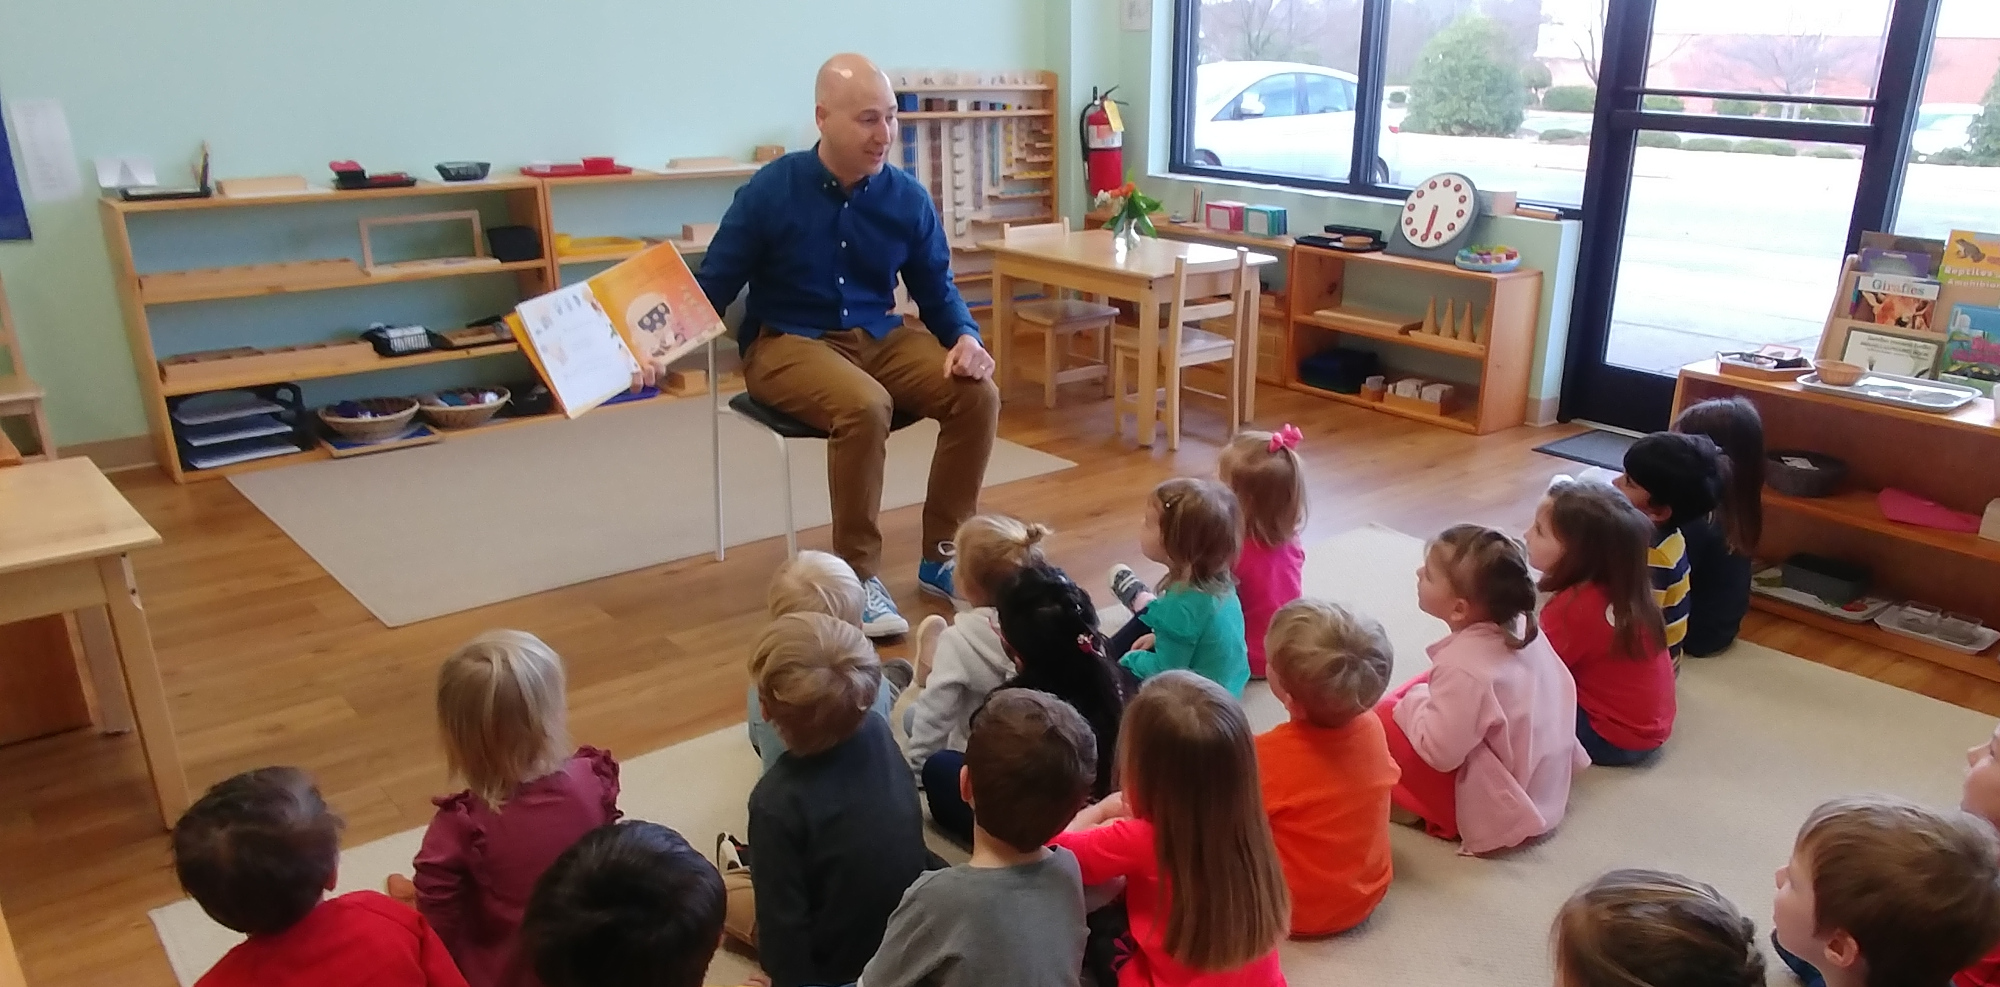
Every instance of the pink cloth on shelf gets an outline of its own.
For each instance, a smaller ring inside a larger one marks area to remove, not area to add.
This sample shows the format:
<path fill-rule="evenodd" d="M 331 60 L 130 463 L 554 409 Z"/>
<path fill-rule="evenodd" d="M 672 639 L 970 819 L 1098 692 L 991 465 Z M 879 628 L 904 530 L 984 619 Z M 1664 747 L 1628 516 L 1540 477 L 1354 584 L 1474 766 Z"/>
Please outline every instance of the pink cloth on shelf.
<path fill-rule="evenodd" d="M 418 892 L 417 908 L 433 926 L 472 987 L 531 987 L 540 983 L 526 964 L 516 958 L 516 934 L 534 885 L 553 860 L 591 829 L 618 820 L 619 773 L 617 761 L 606 751 L 586 746 L 578 749 L 557 772 L 522 784 L 498 811 L 468 791 L 434 800 L 438 809 L 415 859 L 413 880 Z"/>
<path fill-rule="evenodd" d="M 1929 500 L 1896 488 L 1885 488 L 1878 493 L 1878 507 L 1887 519 L 1903 523 L 1956 532 L 1977 533 L 1981 526 L 1981 517 L 1955 511 Z"/>
<path fill-rule="evenodd" d="M 1249 663 L 1252 675 L 1259 678 L 1266 677 L 1265 637 L 1275 612 L 1284 605 L 1299 598 L 1302 592 L 1302 569 L 1305 558 L 1304 550 L 1295 539 L 1278 546 L 1267 546 L 1253 538 L 1246 537 L 1233 573 L 1237 582 L 1237 593 L 1243 612 Z"/>

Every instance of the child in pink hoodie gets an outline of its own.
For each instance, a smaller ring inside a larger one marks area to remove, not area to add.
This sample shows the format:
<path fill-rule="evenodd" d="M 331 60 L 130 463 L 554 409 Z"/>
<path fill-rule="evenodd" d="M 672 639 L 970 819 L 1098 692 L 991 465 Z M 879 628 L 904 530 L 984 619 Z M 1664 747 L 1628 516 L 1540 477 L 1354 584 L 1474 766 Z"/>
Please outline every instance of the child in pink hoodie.
<path fill-rule="evenodd" d="M 1553 830 L 1565 815 L 1572 774 L 1590 762 L 1575 736 L 1576 690 L 1571 674 L 1538 631 L 1534 613 L 1536 594 L 1521 544 L 1500 531 L 1464 523 L 1448 529 L 1429 544 L 1417 575 L 1419 607 L 1447 624 L 1452 634 L 1428 648 L 1432 669 L 1387 697 L 1376 708 L 1403 776 L 1392 792 L 1393 805 L 1442 839 L 1462 839 L 1464 854 L 1479 854 L 1513 847 Z"/>
<path fill-rule="evenodd" d="M 1273 617 L 1282 606 L 1300 598 L 1305 554 L 1299 540 L 1306 518 L 1307 495 L 1300 458 L 1296 450 L 1303 433 L 1289 422 L 1275 432 L 1247 431 L 1237 434 L 1219 455 L 1218 478 L 1236 494 L 1245 526 L 1241 550 L 1232 569 L 1243 614 L 1251 677 L 1261 679 L 1266 675 L 1265 637 Z"/>

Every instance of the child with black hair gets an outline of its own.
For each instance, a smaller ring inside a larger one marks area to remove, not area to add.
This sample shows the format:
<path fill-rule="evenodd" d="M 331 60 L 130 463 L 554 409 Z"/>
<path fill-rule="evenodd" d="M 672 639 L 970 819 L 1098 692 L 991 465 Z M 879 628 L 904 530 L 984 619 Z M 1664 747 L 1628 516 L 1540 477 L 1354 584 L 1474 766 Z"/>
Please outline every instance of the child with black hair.
<path fill-rule="evenodd" d="M 438 935 L 418 912 L 376 891 L 357 891 L 329 899 L 323 896 L 337 884 L 341 819 L 328 808 L 308 774 L 294 767 L 269 767 L 240 774 L 213 786 L 175 823 L 171 844 L 180 885 L 216 923 L 248 936 L 196 982 L 196 987 L 323 987 L 358 984 L 399 987 L 465 987 L 466 983 Z"/>
<path fill-rule="evenodd" d="M 1000 588 L 995 604 L 1002 642 L 1018 672 L 999 688 L 1026 688 L 1048 693 L 1073 706 L 1091 728 L 1095 739 L 1098 766 L 1114 764 L 1124 701 L 1116 668 L 1108 657 L 1091 597 L 1059 568 L 1039 560 L 1023 567 Z M 962 843 L 971 843 L 974 816 L 956 781 L 966 758 L 963 752 L 944 750 L 930 756 L 921 775 L 933 823 Z M 1099 770 L 1090 795 L 1098 800 L 1116 788 L 1116 771 Z"/>
<path fill-rule="evenodd" d="M 674 830 L 655 823 L 629 820 L 593 829 L 556 859 L 536 884 L 520 929 L 521 949 L 546 987 L 699 987 L 721 939 L 725 909 L 724 884 L 715 867 Z"/>
<path fill-rule="evenodd" d="M 1613 479 L 1612 484 L 1655 525 L 1655 536 L 1648 557 L 1657 602 L 1661 607 L 1668 649 L 1674 668 L 1678 668 L 1692 603 L 1690 570 L 1683 527 L 1715 511 L 1728 476 L 1729 464 L 1713 441 L 1704 436 L 1660 431 L 1640 439 L 1628 449 L 1623 460 L 1624 472 Z"/>
<path fill-rule="evenodd" d="M 1734 642 L 1749 604 L 1753 556 L 1762 531 L 1761 491 L 1765 480 L 1765 438 L 1760 414 L 1748 399 L 1740 396 L 1701 402 L 1684 410 L 1672 425 L 1676 432 L 1710 438 L 1728 460 L 1728 482 L 1715 513 L 1689 522 L 1683 529 L 1691 580 L 1689 621 L 1683 645 L 1685 652 L 1700 658 L 1721 652 Z"/>

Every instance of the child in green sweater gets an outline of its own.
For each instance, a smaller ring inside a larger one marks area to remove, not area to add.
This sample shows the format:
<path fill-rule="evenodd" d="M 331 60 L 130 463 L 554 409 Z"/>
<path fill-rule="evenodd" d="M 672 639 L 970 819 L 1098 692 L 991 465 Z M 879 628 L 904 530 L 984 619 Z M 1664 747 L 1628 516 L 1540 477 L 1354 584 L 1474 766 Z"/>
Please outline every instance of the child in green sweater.
<path fill-rule="evenodd" d="M 1243 615 L 1230 571 L 1241 549 L 1241 516 L 1235 497 L 1227 486 L 1208 479 L 1174 478 L 1157 485 L 1149 497 L 1140 550 L 1149 559 L 1167 565 L 1167 573 L 1157 593 L 1145 585 L 1127 565 L 1114 566 L 1110 575 L 1112 593 L 1136 616 L 1111 639 L 1110 652 L 1130 677 L 1128 692 L 1136 692 L 1137 683 L 1167 670 L 1186 669 L 1212 680 L 1240 699 L 1250 674 Z"/>

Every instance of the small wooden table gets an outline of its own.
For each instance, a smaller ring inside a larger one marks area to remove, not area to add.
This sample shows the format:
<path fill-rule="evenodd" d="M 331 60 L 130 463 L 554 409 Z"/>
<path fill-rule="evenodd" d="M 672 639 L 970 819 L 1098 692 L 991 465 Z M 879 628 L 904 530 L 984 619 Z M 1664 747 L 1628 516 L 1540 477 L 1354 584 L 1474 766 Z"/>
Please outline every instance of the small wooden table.
<path fill-rule="evenodd" d="M 1155 394 L 1159 386 L 1160 307 L 1170 301 L 1175 260 L 1184 256 L 1190 265 L 1231 262 L 1235 257 L 1235 250 L 1205 244 L 1146 238 L 1122 254 L 1116 247 L 1114 235 L 1107 230 L 1091 230 L 1011 244 L 991 240 L 980 245 L 993 252 L 995 356 L 1003 373 L 1009 367 L 1013 322 L 1013 302 L 1017 282 L 1026 281 L 1135 303 L 1140 323 L 1137 391 L 1143 395 Z M 1244 381 L 1244 420 L 1252 418 L 1256 361 L 1256 334 L 1253 330 L 1243 342 L 1233 371 Z M 1190 275 L 1188 292 L 1196 297 L 1225 293 L 1230 273 Z M 1141 445 L 1152 445 L 1157 418 L 1154 402 L 1141 400 L 1137 431 Z M 1258 282 L 1252 277 L 1248 304 L 1253 321 L 1259 312 Z M 1274 255 L 1252 252 L 1248 262 L 1253 268 L 1278 262 Z"/>
<path fill-rule="evenodd" d="M 109 719 L 128 691 L 163 822 L 170 827 L 191 800 L 148 627 L 128 555 L 131 550 L 160 544 L 161 539 L 89 459 L 78 458 L 29 464 L 0 471 L 0 624 L 73 611 L 86 619 L 104 613 L 123 682 L 101 682 L 100 698 Z M 92 662 L 94 676 L 103 664 Z"/>

